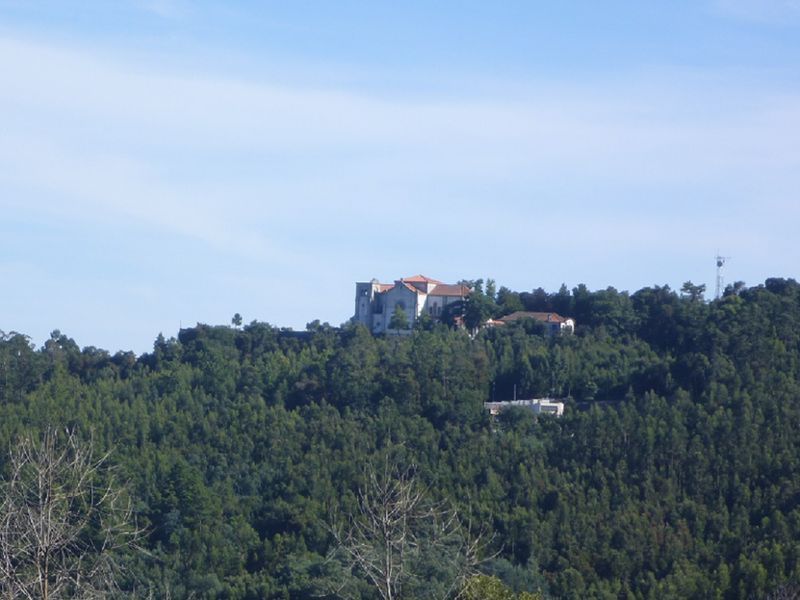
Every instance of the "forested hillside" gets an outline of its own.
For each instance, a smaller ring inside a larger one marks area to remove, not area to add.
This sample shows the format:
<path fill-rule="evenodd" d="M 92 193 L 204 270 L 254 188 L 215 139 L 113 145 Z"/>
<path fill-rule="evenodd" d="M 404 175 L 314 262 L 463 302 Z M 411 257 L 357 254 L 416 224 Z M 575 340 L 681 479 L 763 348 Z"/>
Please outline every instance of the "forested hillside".
<path fill-rule="evenodd" d="M 771 279 L 756 287 L 732 286 L 720 300 L 704 302 L 701 288 L 687 284 L 680 293 L 658 286 L 629 294 L 610 289 L 520 293 L 488 287 L 471 297 L 467 312 L 480 318 L 521 309 L 553 311 L 576 319 L 576 334 L 548 338 L 533 321 L 482 330 L 476 335 L 423 320 L 411 335 L 377 338 L 361 327 L 334 328 L 314 322 L 302 333 L 283 331 L 260 321 L 239 327 L 197 325 L 168 340 L 159 335 L 152 352 L 141 356 L 80 347 L 58 331 L 39 349 L 22 334 L 8 333 L 0 341 L 0 448 L 9 448 L 24 432 L 41 432 L 50 426 L 69 427 L 104 451 L 127 486 L 144 533 L 141 550 L 127 554 L 120 587 L 161 598 L 312 598 L 324 593 L 331 576 L 331 556 L 336 525 L 357 510 L 370 468 L 388 457 L 413 469 L 413 475 L 432 504 L 457 511 L 461 522 L 482 541 L 480 570 L 498 577 L 509 590 L 538 592 L 556 598 L 763 598 L 800 581 L 800 286 L 793 280 Z M 552 396 L 569 398 L 563 418 L 539 418 L 522 410 L 510 410 L 493 422 L 483 409 L 483 401 L 510 399 L 515 385 L 519 397 Z M 436 568 L 417 576 L 425 589 L 435 593 Z"/>

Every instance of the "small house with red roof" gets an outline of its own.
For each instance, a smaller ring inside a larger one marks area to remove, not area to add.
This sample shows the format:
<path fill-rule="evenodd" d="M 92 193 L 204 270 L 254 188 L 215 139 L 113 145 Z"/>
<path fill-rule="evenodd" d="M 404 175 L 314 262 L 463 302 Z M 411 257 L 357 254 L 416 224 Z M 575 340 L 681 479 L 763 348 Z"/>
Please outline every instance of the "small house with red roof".
<path fill-rule="evenodd" d="M 564 317 L 554 312 L 516 311 L 497 320 L 492 320 L 486 325 L 493 326 L 502 326 L 508 324 L 522 321 L 528 319 L 541 323 L 544 327 L 545 333 L 551 335 L 562 333 L 573 333 L 575 325 L 574 320 L 570 318 Z"/>
<path fill-rule="evenodd" d="M 471 288 L 461 284 L 448 284 L 420 275 L 415 275 L 410 277 L 402 278 L 391 284 L 384 284 L 375 279 L 369 282 L 356 282 L 355 314 L 354 321 L 363 324 L 376 334 L 385 332 L 400 333 L 404 330 L 389 329 L 392 316 L 398 308 L 405 312 L 409 330 L 421 315 L 426 314 L 435 319 L 441 319 L 446 307 L 456 302 L 463 302 L 469 293 Z"/>

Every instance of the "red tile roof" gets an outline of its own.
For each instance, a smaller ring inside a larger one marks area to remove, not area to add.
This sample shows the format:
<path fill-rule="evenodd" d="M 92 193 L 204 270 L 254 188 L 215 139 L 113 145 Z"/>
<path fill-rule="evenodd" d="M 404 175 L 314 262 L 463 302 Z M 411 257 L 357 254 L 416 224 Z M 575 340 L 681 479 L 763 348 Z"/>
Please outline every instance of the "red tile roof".
<path fill-rule="evenodd" d="M 384 293 L 392 289 L 397 285 L 402 285 L 411 291 L 417 294 L 422 294 L 426 293 L 422 287 L 416 287 L 414 284 L 424 283 L 433 286 L 428 295 L 434 296 L 459 297 L 465 297 L 470 293 L 470 288 L 464 285 L 458 284 L 445 284 L 437 280 L 426 277 L 422 275 L 415 275 L 415 276 L 403 278 L 391 284 L 378 283 L 378 293 Z"/>
<path fill-rule="evenodd" d="M 538 321 L 550 323 L 563 323 L 567 321 L 567 319 L 553 312 L 516 311 L 499 319 L 500 321 L 507 322 L 515 321 L 529 318 Z"/>
<path fill-rule="evenodd" d="M 409 283 L 404 280 L 402 280 L 398 283 L 400 283 L 408 289 L 413 292 L 417 294 L 421 294 L 424 293 L 423 291 Z"/>
<path fill-rule="evenodd" d="M 440 284 L 442 283 L 436 285 L 429 295 L 432 296 L 464 297 L 469 294 L 470 290 L 467 286 L 459 284 Z"/>
<path fill-rule="evenodd" d="M 401 281 L 411 283 L 427 283 L 439 284 L 443 283 L 434 279 L 429 278 L 425 276 L 419 274 L 410 277 L 406 277 L 401 279 Z"/>

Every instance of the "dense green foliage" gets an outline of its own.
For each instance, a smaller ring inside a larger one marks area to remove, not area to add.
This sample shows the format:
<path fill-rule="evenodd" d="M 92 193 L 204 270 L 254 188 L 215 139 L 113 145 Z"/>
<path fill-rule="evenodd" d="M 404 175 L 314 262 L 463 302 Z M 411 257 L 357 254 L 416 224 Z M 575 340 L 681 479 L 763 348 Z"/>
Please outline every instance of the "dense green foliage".
<path fill-rule="evenodd" d="M 66 424 L 93 436 L 100 450 L 113 448 L 112 459 L 129 482 L 140 520 L 148 528 L 147 553 L 131 557 L 129 588 L 152 589 L 156 596 L 227 598 L 309 598 L 317 594 L 333 539 L 327 524 L 355 509 L 366 463 L 389 448 L 402 448 L 435 502 L 446 501 L 491 542 L 484 571 L 514 594 L 526 591 L 567 598 L 759 598 L 800 574 L 800 284 L 773 278 L 760 287 L 731 289 L 722 299 L 706 303 L 696 285 L 678 294 L 666 287 L 647 288 L 630 295 L 612 289 L 521 293 L 495 287 L 468 301 L 481 316 L 523 309 L 553 311 L 576 318 L 578 328 L 574 336 L 546 337 L 533 322 L 483 330 L 473 338 L 463 331 L 425 322 L 410 335 L 376 338 L 360 327 L 333 328 L 314 322 L 305 333 L 282 331 L 257 321 L 240 328 L 200 326 L 181 331 L 177 339 L 157 338 L 152 353 L 139 356 L 78 347 L 58 331 L 38 350 L 22 334 L 6 334 L 0 341 L 0 440 L 4 448 L 22 432 Z M 483 409 L 484 400 L 510 398 L 516 385 L 517 395 L 569 397 L 565 417 L 536 419 L 530 412 L 510 409 L 493 423 Z"/>

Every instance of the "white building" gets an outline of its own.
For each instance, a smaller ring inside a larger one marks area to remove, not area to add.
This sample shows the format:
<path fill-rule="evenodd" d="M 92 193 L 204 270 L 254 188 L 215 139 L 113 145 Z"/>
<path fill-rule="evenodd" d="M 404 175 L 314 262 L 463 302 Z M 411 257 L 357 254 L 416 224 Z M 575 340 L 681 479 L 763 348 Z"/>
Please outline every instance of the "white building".
<path fill-rule="evenodd" d="M 485 409 L 489 411 L 492 416 L 496 416 L 505 409 L 512 407 L 520 407 L 530 409 L 536 414 L 548 414 L 556 416 L 562 416 L 564 411 L 564 403 L 548 398 L 542 398 L 538 399 L 533 399 L 515 400 L 496 402 L 484 402 Z"/>
<path fill-rule="evenodd" d="M 363 324 L 376 334 L 390 331 L 400 333 L 402 331 L 389 330 L 389 324 L 395 311 L 398 307 L 405 312 L 409 329 L 423 313 L 435 319 L 440 319 L 447 306 L 457 302 L 462 302 L 471 291 L 467 286 L 459 284 L 448 284 L 420 275 L 398 279 L 392 284 L 381 283 L 374 279 L 369 282 L 356 282 L 355 314 L 354 321 Z"/>

